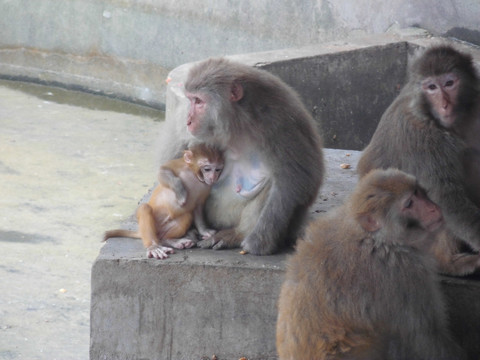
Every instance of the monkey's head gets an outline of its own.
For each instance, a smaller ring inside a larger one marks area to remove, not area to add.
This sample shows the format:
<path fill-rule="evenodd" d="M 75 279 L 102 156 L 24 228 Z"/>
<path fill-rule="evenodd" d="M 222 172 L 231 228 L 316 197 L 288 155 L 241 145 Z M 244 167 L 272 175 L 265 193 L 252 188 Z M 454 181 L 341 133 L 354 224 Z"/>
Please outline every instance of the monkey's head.
<path fill-rule="evenodd" d="M 368 232 L 386 231 L 386 235 L 391 234 L 392 238 L 405 236 L 410 229 L 421 230 L 428 232 L 436 231 L 444 222 L 440 208 L 429 199 L 414 177 L 396 169 L 378 170 L 372 171 L 360 180 L 352 196 L 350 203 L 350 210 L 363 229 Z"/>
<path fill-rule="evenodd" d="M 433 117 L 439 126 L 449 129 L 457 125 L 457 121 L 462 121 L 463 116 L 468 116 L 478 101 L 479 87 L 479 80 L 474 66 L 472 57 L 468 54 L 463 53 L 448 45 L 442 45 L 429 48 L 413 62 L 411 70 L 411 80 L 419 93 L 420 107 L 425 114 Z"/>
<path fill-rule="evenodd" d="M 231 126 L 235 126 L 233 121 L 235 113 L 233 104 L 241 100 L 244 95 L 244 90 L 239 79 L 238 69 L 232 72 L 233 64 L 225 59 L 209 59 L 194 66 L 190 71 L 185 84 L 185 92 L 190 104 L 187 121 L 187 128 L 190 133 L 197 138 L 206 141 L 222 142 L 226 144 L 230 141 L 229 137 L 232 132 Z"/>
<path fill-rule="evenodd" d="M 217 182 L 223 170 L 224 164 L 224 160 L 223 153 L 215 147 L 204 144 L 197 144 L 184 151 L 183 159 L 187 163 L 200 181 L 210 186 Z"/>

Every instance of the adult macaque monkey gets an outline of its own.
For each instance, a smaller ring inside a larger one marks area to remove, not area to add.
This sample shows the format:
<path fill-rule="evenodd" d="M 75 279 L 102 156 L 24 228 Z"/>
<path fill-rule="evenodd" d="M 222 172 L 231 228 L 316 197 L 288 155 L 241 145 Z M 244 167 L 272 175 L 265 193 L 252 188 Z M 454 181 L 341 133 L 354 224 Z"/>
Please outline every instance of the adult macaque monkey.
<path fill-rule="evenodd" d="M 437 277 L 434 260 L 423 251 L 435 237 L 431 234 L 443 226 L 442 214 L 439 207 L 428 199 L 414 177 L 398 170 L 374 170 L 361 180 L 348 201 L 342 206 L 320 217 L 308 227 L 304 240 L 298 240 L 296 254 L 290 258 L 278 305 L 277 337 L 277 350 L 281 360 L 331 360 L 335 359 L 396 360 L 416 359 L 447 360 L 463 359 L 462 349 L 451 339 L 447 326 L 444 301 Z"/>
<path fill-rule="evenodd" d="M 194 240 L 184 237 L 193 222 L 201 237 L 205 239 L 213 235 L 215 231 L 207 228 L 203 214 L 203 207 L 212 185 L 217 181 L 223 169 L 224 163 L 223 155 L 218 149 L 200 144 L 184 151 L 183 158 L 172 160 L 161 167 L 160 172 L 169 175 L 171 179 L 175 177 L 183 184 L 183 188 L 186 192 L 184 196 L 179 198 L 168 182 L 160 182 L 153 191 L 150 200 L 139 207 L 136 214 L 140 229 L 136 232 L 122 229 L 107 231 L 104 237 L 104 241 L 112 237 L 128 237 L 141 238 L 147 250 L 147 257 L 161 259 L 167 258 L 169 253 L 173 252 L 172 247 L 179 249 L 189 248 L 196 244 Z"/>
<path fill-rule="evenodd" d="M 188 118 L 183 119 L 185 128 L 197 139 L 217 145 L 226 150 L 226 166 L 220 181 L 213 188 L 206 205 L 207 219 L 214 228 L 222 229 L 210 238 L 199 242 L 198 246 L 217 249 L 241 246 L 247 252 L 258 255 L 272 254 L 288 244 L 295 239 L 310 206 L 315 199 L 323 179 L 324 169 L 323 165 L 322 142 L 313 119 L 295 92 L 277 77 L 265 71 L 223 59 L 210 59 L 194 66 L 190 71 L 185 84 L 185 93 L 190 102 Z M 172 185 L 173 188 L 180 189 L 180 185 Z"/>
<path fill-rule="evenodd" d="M 442 209 L 448 229 L 440 234 L 435 246 L 431 250 L 438 261 L 441 272 L 453 275 L 461 275 L 471 273 L 480 267 L 480 257 L 477 253 L 462 252 L 460 240 L 465 241 L 474 250 L 480 249 L 480 82 L 470 55 L 462 53 L 450 46 L 442 45 L 427 49 L 412 65 L 408 82 L 399 95 L 383 115 L 370 143 L 366 148 L 358 164 L 358 172 L 362 177 L 372 169 L 394 167 L 415 175 L 431 197 Z"/>

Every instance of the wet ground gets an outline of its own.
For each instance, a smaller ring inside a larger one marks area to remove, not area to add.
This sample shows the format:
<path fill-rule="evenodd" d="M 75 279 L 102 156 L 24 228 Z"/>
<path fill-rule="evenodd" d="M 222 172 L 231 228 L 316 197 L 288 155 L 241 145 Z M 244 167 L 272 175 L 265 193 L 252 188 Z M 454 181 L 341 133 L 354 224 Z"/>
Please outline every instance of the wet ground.
<path fill-rule="evenodd" d="M 91 267 L 102 245 L 101 240 L 104 230 L 117 227 L 135 211 L 138 202 L 155 181 L 155 142 L 164 113 L 106 98 L 59 89 L 0 80 L 0 359 L 67 359 L 88 360 L 89 344 L 90 277 Z"/>

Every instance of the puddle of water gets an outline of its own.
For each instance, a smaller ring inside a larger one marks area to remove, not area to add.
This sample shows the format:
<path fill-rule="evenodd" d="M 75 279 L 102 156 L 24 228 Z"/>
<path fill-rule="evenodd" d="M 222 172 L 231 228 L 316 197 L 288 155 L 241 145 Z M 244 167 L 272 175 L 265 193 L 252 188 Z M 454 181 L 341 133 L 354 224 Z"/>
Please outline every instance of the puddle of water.
<path fill-rule="evenodd" d="M 0 254 L 0 358 L 19 359 L 89 359 L 90 270 L 100 248 L 102 235 L 105 230 L 117 227 L 134 212 L 139 200 L 155 182 L 155 142 L 160 130 L 163 112 L 156 110 L 94 95 L 31 84 L 0 81 Z"/>
<path fill-rule="evenodd" d="M 81 107 L 93 110 L 110 111 L 151 118 L 160 121 L 164 119 L 164 112 L 160 110 L 149 107 L 131 103 L 113 98 L 106 97 L 84 92 L 69 90 L 57 87 L 50 87 L 37 84 L 29 83 L 18 81 L 0 80 L 0 86 L 15 90 L 19 90 L 26 94 L 32 95 L 44 101 L 70 105 Z"/>

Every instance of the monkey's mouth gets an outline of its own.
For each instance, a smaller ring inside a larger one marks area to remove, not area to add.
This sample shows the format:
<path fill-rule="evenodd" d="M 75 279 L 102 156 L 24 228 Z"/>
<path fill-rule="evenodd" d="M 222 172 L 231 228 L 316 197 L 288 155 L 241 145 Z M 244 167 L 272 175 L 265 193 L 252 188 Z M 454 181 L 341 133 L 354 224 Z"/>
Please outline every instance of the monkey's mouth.
<path fill-rule="evenodd" d="M 440 218 L 427 225 L 426 228 L 427 231 L 432 232 L 437 230 L 444 225 L 444 221 L 443 217 L 440 217 Z"/>

